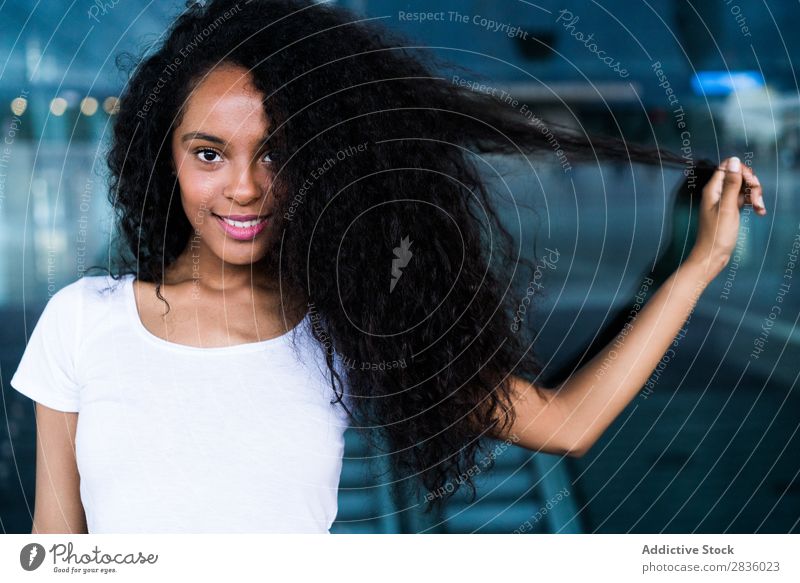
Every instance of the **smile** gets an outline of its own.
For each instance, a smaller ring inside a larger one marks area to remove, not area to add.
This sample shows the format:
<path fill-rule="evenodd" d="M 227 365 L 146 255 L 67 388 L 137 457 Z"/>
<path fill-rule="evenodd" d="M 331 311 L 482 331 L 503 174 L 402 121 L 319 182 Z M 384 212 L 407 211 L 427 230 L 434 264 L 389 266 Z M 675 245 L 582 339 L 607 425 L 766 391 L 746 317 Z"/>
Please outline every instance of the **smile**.
<path fill-rule="evenodd" d="M 219 216 L 215 214 L 215 217 L 225 233 L 235 240 L 248 240 L 252 239 L 260 233 L 266 226 L 269 217 L 262 217 L 249 220 L 235 220 Z"/>

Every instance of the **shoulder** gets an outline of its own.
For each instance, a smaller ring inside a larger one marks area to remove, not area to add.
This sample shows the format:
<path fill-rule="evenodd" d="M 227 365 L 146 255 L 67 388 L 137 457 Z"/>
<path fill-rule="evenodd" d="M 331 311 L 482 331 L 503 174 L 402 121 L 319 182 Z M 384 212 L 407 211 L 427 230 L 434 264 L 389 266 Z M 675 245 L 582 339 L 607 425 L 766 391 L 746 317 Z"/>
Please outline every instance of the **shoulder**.
<path fill-rule="evenodd" d="M 133 276 L 129 274 L 124 274 L 115 279 L 109 275 L 84 276 L 66 287 L 74 286 L 76 289 L 80 289 L 83 294 L 89 296 L 97 296 L 102 297 L 115 295 L 119 295 L 122 291 L 124 287 Z"/>
<path fill-rule="evenodd" d="M 54 293 L 50 300 L 57 298 L 57 301 L 61 303 L 76 300 L 88 295 L 104 295 L 119 291 L 126 282 L 130 275 L 122 275 L 116 281 L 111 275 L 98 275 L 96 276 L 84 276 L 64 286 Z"/>
<path fill-rule="evenodd" d="M 59 315 L 59 318 L 68 318 L 76 315 L 83 304 L 84 289 L 85 285 L 82 278 L 66 285 L 62 287 L 51 296 L 47 301 L 44 307 L 43 316 L 48 316 L 56 311 Z"/>
<path fill-rule="evenodd" d="M 113 300 L 123 297 L 127 286 L 132 275 L 123 275 L 115 279 L 109 275 L 99 275 L 95 276 L 84 276 L 58 291 L 68 297 L 68 301 L 79 302 L 84 306 L 88 306 L 92 308 L 100 308 L 104 305 L 108 305 Z"/>
<path fill-rule="evenodd" d="M 125 285 L 129 276 L 123 276 L 116 280 L 108 275 L 100 275 L 96 276 L 84 276 L 64 286 L 52 295 L 45 306 L 43 315 L 54 316 L 62 322 L 74 324 L 85 324 L 84 320 L 88 317 L 102 317 L 103 309 L 111 305 L 113 299 L 122 296 Z"/>

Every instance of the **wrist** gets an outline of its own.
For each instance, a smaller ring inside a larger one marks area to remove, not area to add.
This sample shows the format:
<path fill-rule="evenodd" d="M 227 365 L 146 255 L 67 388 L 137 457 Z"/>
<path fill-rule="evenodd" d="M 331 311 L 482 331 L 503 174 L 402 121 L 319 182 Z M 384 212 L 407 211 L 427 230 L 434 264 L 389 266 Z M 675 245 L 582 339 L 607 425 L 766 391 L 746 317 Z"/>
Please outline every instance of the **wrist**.
<path fill-rule="evenodd" d="M 698 281 L 698 283 L 702 282 L 707 286 L 722 270 L 727 264 L 727 260 L 709 258 L 708 256 L 700 257 L 691 252 L 684 262 L 680 265 L 680 269 Z"/>

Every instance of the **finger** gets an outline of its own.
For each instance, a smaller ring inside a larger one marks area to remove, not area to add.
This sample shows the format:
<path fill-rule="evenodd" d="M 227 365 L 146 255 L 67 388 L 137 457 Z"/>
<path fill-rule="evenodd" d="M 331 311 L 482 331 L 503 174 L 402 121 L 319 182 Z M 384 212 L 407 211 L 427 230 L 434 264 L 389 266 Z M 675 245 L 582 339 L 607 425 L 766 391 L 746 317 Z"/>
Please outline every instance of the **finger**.
<path fill-rule="evenodd" d="M 762 215 L 766 215 L 766 206 L 764 201 L 763 188 L 757 176 L 753 173 L 753 180 L 756 186 L 756 197 L 755 202 L 758 210 Z"/>
<path fill-rule="evenodd" d="M 759 181 L 752 168 L 744 164 L 742 167 L 743 176 L 745 183 L 743 186 L 744 195 L 750 195 L 748 196 L 744 196 L 745 202 L 749 202 L 758 212 L 765 211 L 765 206 L 763 200 L 763 191 Z"/>
<path fill-rule="evenodd" d="M 741 189 L 738 196 L 738 206 L 740 210 L 745 205 L 750 205 L 755 208 L 753 193 L 752 169 L 745 164 L 742 168 L 743 181 Z"/>
<path fill-rule="evenodd" d="M 720 200 L 722 193 L 722 187 L 728 163 L 728 159 L 724 159 L 719 165 L 712 175 L 704 189 L 704 195 L 702 199 L 702 206 L 708 209 L 713 208 Z"/>
<path fill-rule="evenodd" d="M 733 213 L 738 213 L 738 196 L 743 183 L 742 166 L 740 159 L 736 156 L 729 158 L 722 186 L 722 193 L 720 203 L 720 210 L 726 210 Z"/>
<path fill-rule="evenodd" d="M 758 197 L 756 203 L 757 207 L 757 211 L 762 215 L 766 215 L 767 211 L 764 199 L 763 192 L 763 188 L 758 180 L 757 176 L 754 176 L 757 186 L 757 195 Z"/>

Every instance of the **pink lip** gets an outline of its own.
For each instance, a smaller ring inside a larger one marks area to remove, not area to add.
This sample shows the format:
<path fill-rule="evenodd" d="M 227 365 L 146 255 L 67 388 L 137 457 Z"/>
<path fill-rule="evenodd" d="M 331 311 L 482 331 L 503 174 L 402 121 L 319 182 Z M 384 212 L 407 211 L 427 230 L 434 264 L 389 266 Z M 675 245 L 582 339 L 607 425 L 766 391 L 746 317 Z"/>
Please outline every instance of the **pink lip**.
<path fill-rule="evenodd" d="M 266 219 L 254 226 L 245 228 L 241 228 L 230 225 L 223 220 L 220 216 L 215 215 L 217 221 L 224 231 L 233 239 L 244 241 L 253 239 L 266 227 L 267 223 Z M 243 216 L 232 215 L 226 218 L 233 220 L 252 220 L 258 218 L 258 215 L 251 215 Z"/>

